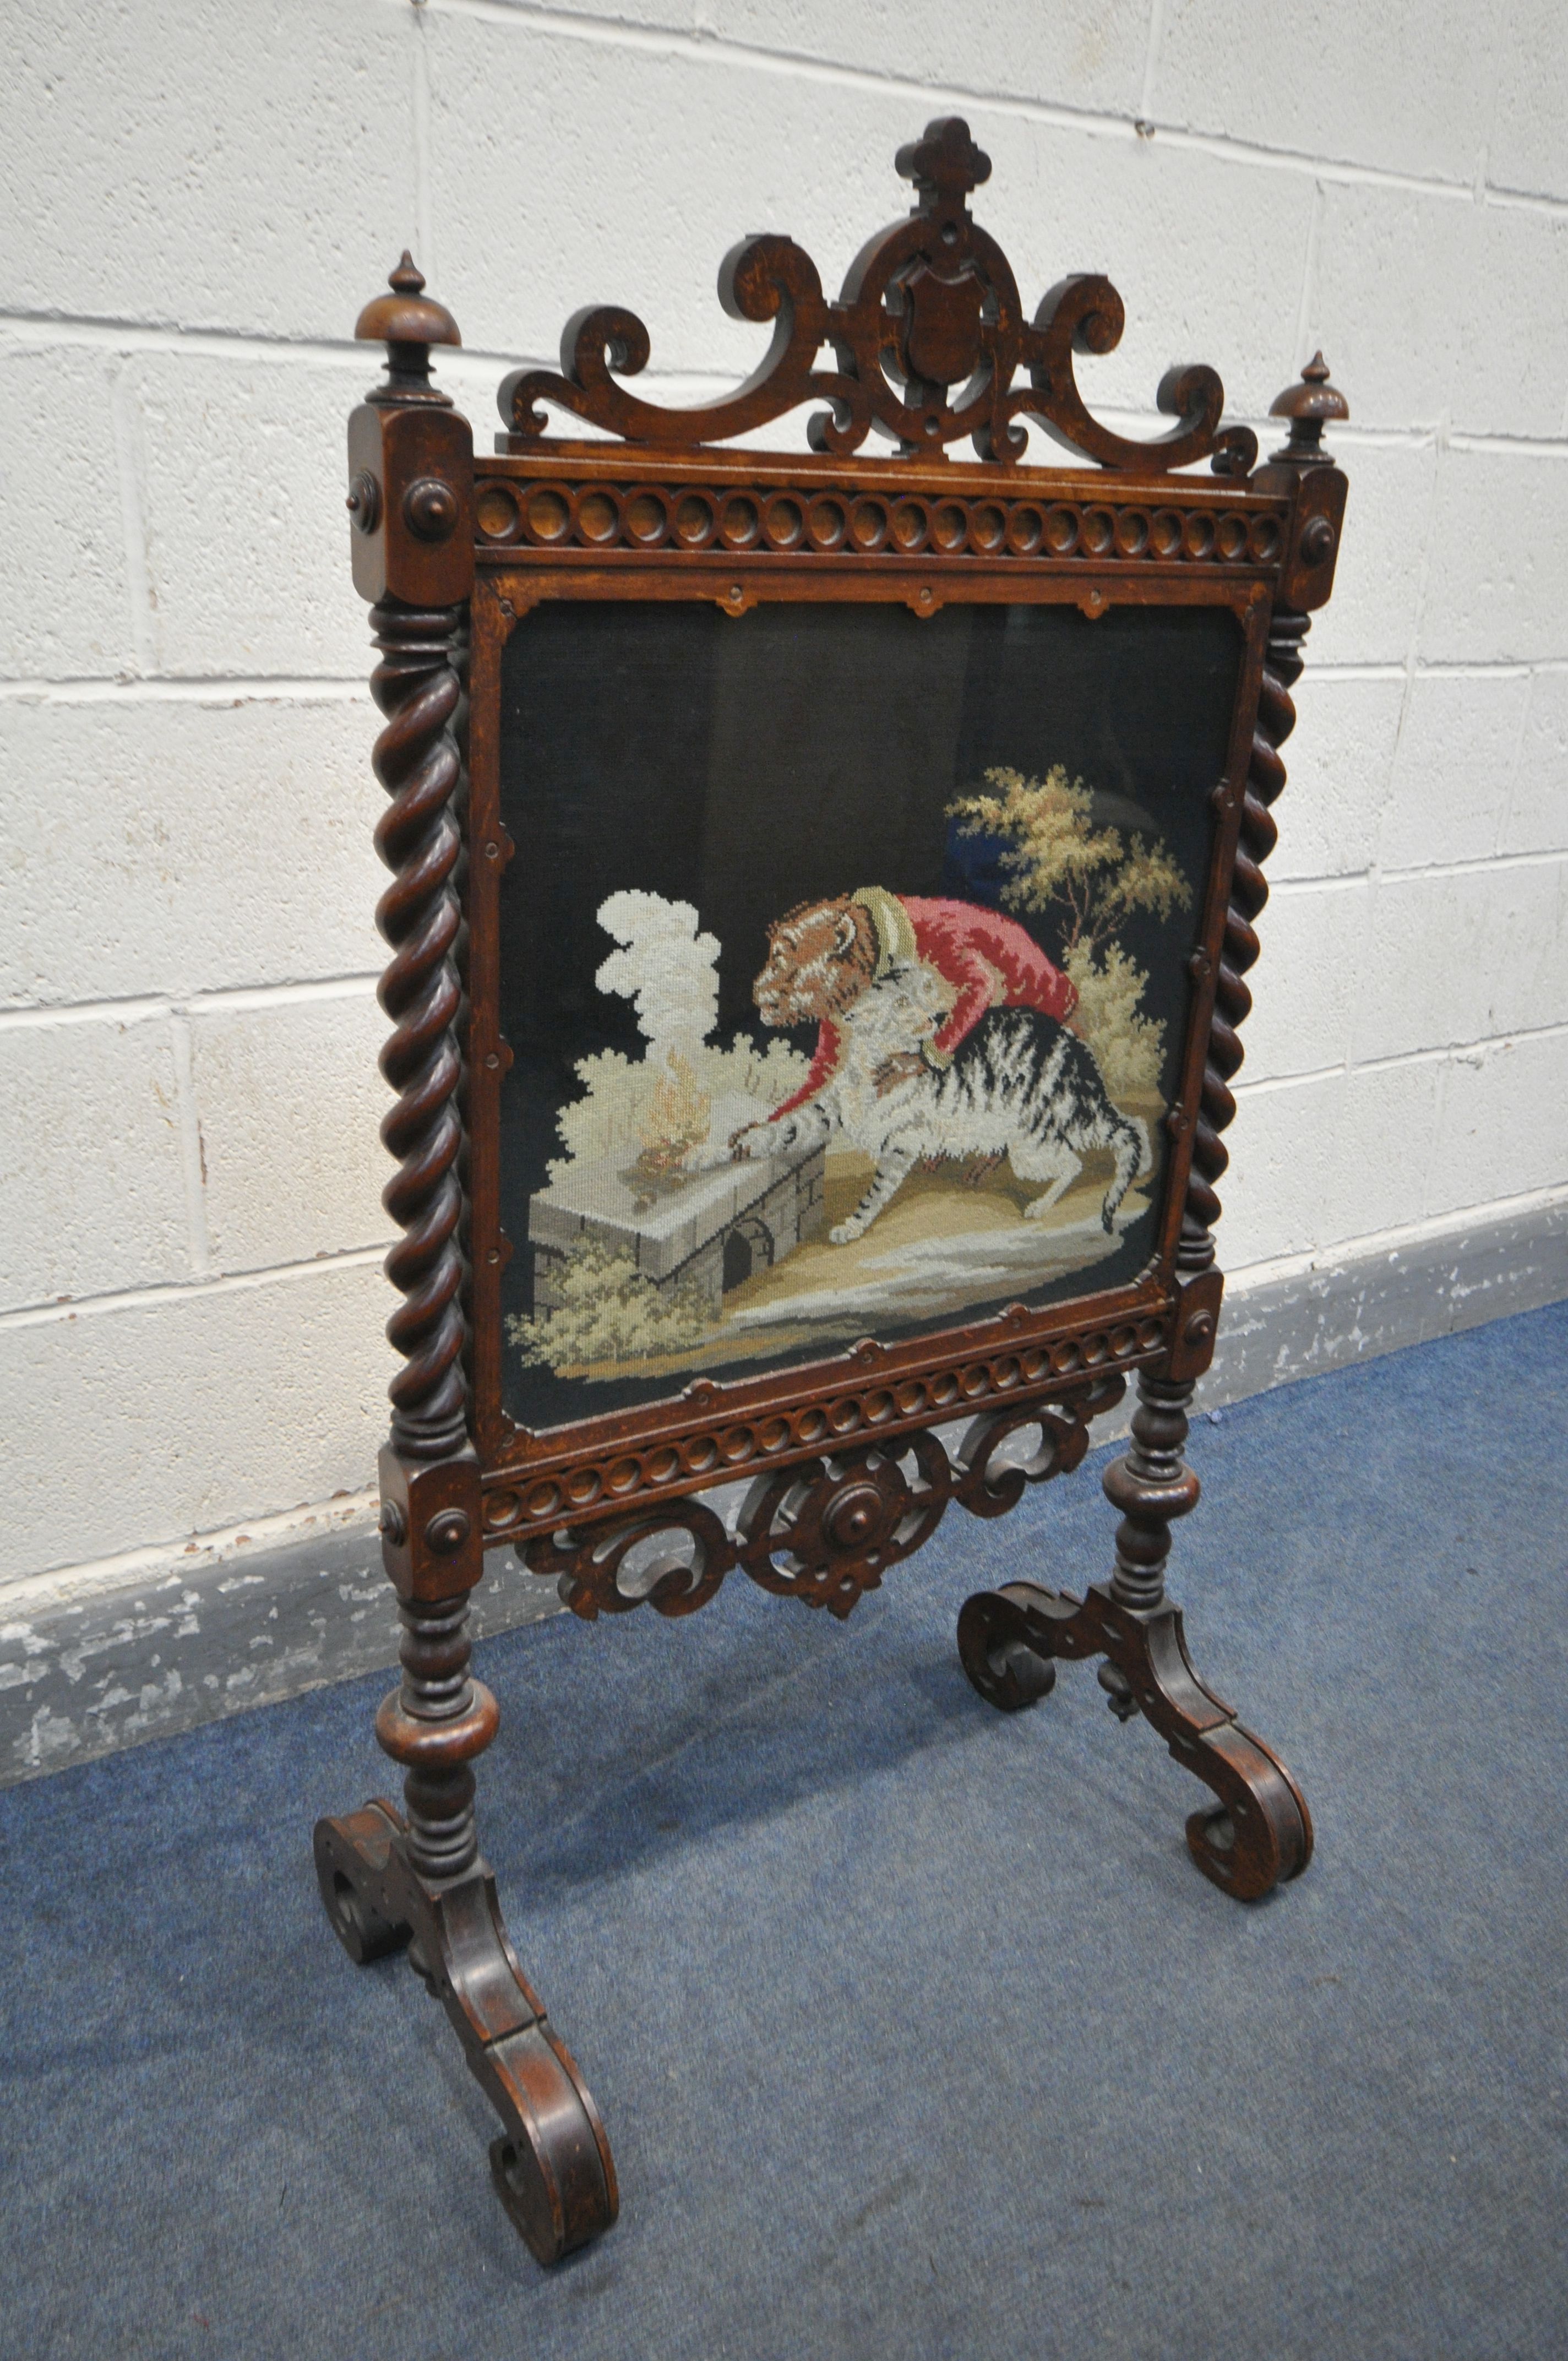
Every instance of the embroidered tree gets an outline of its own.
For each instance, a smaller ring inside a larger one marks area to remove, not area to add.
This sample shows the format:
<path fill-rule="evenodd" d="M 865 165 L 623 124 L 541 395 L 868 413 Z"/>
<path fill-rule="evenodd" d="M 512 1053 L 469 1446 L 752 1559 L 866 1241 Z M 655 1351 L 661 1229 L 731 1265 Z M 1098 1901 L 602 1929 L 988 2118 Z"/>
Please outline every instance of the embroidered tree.
<path fill-rule="evenodd" d="M 1124 1095 L 1157 1093 L 1163 1061 L 1165 1028 L 1163 1023 L 1138 1013 L 1147 975 L 1113 942 L 1100 963 L 1080 945 L 1064 957 L 1064 967 L 1080 993 L 1077 1019 L 1100 1065 L 1107 1091 L 1114 1100 Z"/>
<path fill-rule="evenodd" d="M 1137 1013 L 1149 977 L 1123 950 L 1116 931 L 1132 913 L 1145 911 L 1163 921 L 1191 906 L 1193 893 L 1163 841 L 1093 823 L 1091 790 L 1057 763 L 1039 780 L 1002 765 L 985 771 L 986 791 L 960 796 L 947 807 L 961 835 L 991 837 L 1002 843 L 1003 903 L 1017 911 L 1054 917 L 1059 928 L 1059 961 L 1080 992 L 1078 1020 L 1113 1093 L 1157 1091 L 1164 1049 L 1164 1023 Z"/>
<path fill-rule="evenodd" d="M 591 1237 L 581 1240 L 565 1257 L 557 1282 L 560 1301 L 553 1312 L 533 1318 L 515 1313 L 506 1322 L 509 1336 L 525 1365 L 547 1366 L 559 1374 L 641 1359 L 650 1355 L 684 1351 L 705 1341 L 713 1330 L 700 1290 L 686 1282 L 661 1291 L 639 1269 L 630 1251 Z"/>

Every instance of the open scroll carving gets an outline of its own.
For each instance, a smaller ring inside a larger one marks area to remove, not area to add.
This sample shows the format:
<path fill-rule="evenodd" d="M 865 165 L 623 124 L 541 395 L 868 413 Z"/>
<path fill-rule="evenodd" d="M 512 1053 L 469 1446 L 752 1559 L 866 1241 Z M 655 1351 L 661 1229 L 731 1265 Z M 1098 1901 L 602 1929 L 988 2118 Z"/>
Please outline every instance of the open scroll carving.
<path fill-rule="evenodd" d="M 533 1574 L 556 1574 L 563 1601 L 586 1621 L 651 1604 L 666 1618 L 688 1615 L 712 1599 L 729 1571 L 740 1566 L 760 1587 L 844 1618 L 886 1570 L 925 1545 L 954 1499 L 977 1517 L 998 1517 L 1015 1505 L 1026 1486 L 1075 1468 L 1085 1454 L 1090 1422 L 1123 1398 L 1124 1378 L 1110 1373 L 1072 1389 L 1058 1400 L 981 1413 L 949 1447 L 938 1432 L 922 1431 L 882 1445 L 854 1449 L 759 1477 L 742 1501 L 732 1528 L 701 1499 L 690 1499 L 583 1532 L 538 1536 L 519 1543 L 519 1553 Z M 999 1455 L 1008 1437 L 1036 1429 L 1038 1447 L 1024 1460 Z"/>
<path fill-rule="evenodd" d="M 546 401 L 633 444 L 710 445 L 760 426 L 813 399 L 828 405 L 807 422 L 812 448 L 839 456 L 857 451 L 873 427 L 905 455 L 945 456 L 945 445 L 969 436 L 982 459 L 1016 463 L 1026 450 L 1025 420 L 1100 466 L 1165 473 L 1209 457 L 1216 474 L 1246 476 L 1257 458 L 1256 438 L 1247 427 L 1221 427 L 1224 393 L 1217 372 L 1201 364 L 1169 370 L 1157 390 L 1157 407 L 1178 422 L 1168 434 L 1146 443 L 1119 436 L 1092 418 L 1074 380 L 1074 353 L 1107 354 L 1120 342 L 1125 313 L 1116 289 L 1102 275 L 1069 276 L 1050 290 L 1027 324 L 1012 269 L 999 245 L 976 224 L 964 200 L 990 177 L 991 164 L 959 117 L 942 117 L 896 154 L 897 169 L 917 190 L 913 214 L 875 235 L 854 259 L 837 303 L 827 300 L 813 259 L 785 236 L 754 235 L 729 251 L 719 271 L 719 301 L 733 318 L 774 324 L 771 346 L 756 371 L 731 395 L 685 410 L 662 408 L 630 394 L 612 375 L 637 376 L 650 359 L 650 334 L 636 313 L 610 305 L 576 313 L 562 335 L 562 374 L 521 370 L 505 379 L 499 398 L 513 451 L 532 449 L 546 434 Z M 815 366 L 825 343 L 833 348 L 836 369 Z"/>

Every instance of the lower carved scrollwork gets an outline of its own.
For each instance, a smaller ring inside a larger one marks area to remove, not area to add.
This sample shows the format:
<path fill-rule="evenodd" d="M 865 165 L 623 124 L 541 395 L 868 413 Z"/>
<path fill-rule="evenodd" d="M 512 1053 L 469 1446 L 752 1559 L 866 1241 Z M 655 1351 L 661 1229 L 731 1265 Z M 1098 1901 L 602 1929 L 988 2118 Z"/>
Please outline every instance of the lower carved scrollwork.
<path fill-rule="evenodd" d="M 568 2051 L 549 2025 L 542 2004 L 525 1980 L 506 1932 L 492 1876 L 480 1857 L 451 1882 L 432 1883 L 409 1864 L 406 1825 L 389 1804 L 376 1800 L 356 1813 L 318 1822 L 313 1841 L 318 1880 L 328 1917 L 351 1958 L 361 1963 L 405 1947 L 433 1996 L 441 2000 L 462 2042 L 467 2065 L 499 2113 L 506 2130 L 489 2147 L 492 2172 L 503 2206 L 540 2262 L 552 2263 L 594 2238 L 615 2221 L 619 2202 L 613 2162 L 598 2114 Z"/>
<path fill-rule="evenodd" d="M 587 1621 L 649 1604 L 665 1617 L 690 1614 L 714 1598 L 728 1572 L 739 1567 L 762 1587 L 845 1618 L 889 1568 L 924 1546 L 954 1500 L 973 1515 L 996 1518 L 1015 1505 L 1025 1487 L 1075 1467 L 1085 1455 L 1090 1421 L 1122 1400 L 1125 1380 L 1111 1374 L 1074 1389 L 1058 1400 L 977 1415 L 950 1444 L 940 1431 L 927 1431 L 805 1463 L 753 1483 L 730 1524 L 698 1499 L 673 1501 L 653 1514 L 530 1540 L 521 1549 L 531 1572 L 557 1575 L 562 1600 Z M 1003 1454 L 1003 1444 L 1032 1427 L 1038 1429 L 1039 1446 L 1024 1460 Z"/>

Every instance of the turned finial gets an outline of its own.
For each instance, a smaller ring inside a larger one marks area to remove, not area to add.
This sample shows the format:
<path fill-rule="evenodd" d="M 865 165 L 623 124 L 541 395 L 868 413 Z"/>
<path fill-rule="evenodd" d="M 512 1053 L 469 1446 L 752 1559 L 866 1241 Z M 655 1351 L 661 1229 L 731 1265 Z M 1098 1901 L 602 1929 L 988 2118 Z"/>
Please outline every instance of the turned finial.
<path fill-rule="evenodd" d="M 461 337 L 455 321 L 444 306 L 424 295 L 425 281 L 407 248 L 387 280 L 390 292 L 376 297 L 361 310 L 355 330 L 356 340 L 382 342 L 387 347 L 387 381 L 367 398 L 382 407 L 415 401 L 450 407 L 450 398 L 430 384 L 430 348 L 434 345 L 460 346 Z"/>
<path fill-rule="evenodd" d="M 1274 457 L 1298 464 L 1315 464 L 1328 456 L 1322 443 L 1323 427 L 1330 420 L 1345 421 L 1350 415 L 1347 400 L 1331 382 L 1328 366 L 1320 349 L 1300 371 L 1299 379 L 1281 392 L 1271 404 L 1269 415 L 1287 418 L 1290 423 L 1288 442 Z"/>
<path fill-rule="evenodd" d="M 356 340 L 429 346 L 434 345 L 461 346 L 461 337 L 455 321 L 443 304 L 423 298 L 424 279 L 406 248 L 387 282 L 392 292 L 375 297 L 360 313 L 355 330 Z"/>

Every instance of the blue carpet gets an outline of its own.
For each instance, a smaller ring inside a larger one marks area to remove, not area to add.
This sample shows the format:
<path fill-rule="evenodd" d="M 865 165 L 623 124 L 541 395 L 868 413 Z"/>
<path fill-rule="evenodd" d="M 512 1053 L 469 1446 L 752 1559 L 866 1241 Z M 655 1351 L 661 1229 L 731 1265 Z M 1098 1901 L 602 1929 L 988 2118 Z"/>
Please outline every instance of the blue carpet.
<path fill-rule="evenodd" d="M 1112 1524 L 1092 1460 L 997 1527 L 961 1518 L 842 1627 L 731 1580 L 691 1621 L 547 1622 L 486 1644 L 504 1730 L 481 1774 L 482 1826 L 521 1952 L 598 2099 L 620 2164 L 624 2215 L 609 2238 L 551 2275 L 534 2267 L 489 2192 L 489 2114 L 440 2011 L 400 1961 L 355 1971 L 326 1930 L 310 1874 L 310 1823 L 390 1784 L 368 1726 L 381 1678 L 340 1686 L 13 1790 L 0 1800 L 6 2012 L 0 2347 L 6 2356 L 375 2361 L 815 2361 L 1270 2356 L 1269 2361 L 1559 2356 L 1567 2348 L 1563 1540 L 1568 1532 L 1568 1304 L 1261 1397 L 1193 1430 L 1205 1498 L 1172 1559 L 1201 1669 L 1293 1766 L 1315 1811 L 1320 1851 L 1305 1878 L 1258 1907 L 1232 1904 L 1188 1863 L 1181 1822 L 1201 1791 L 1140 1722 L 1119 1727 L 1084 1666 L 1035 1712 L 1006 1719 L 980 1704 L 957 1667 L 952 1622 L 969 1590 L 1023 1574 L 1076 1588 L 1108 1568 Z"/>

